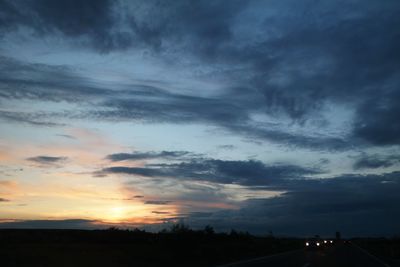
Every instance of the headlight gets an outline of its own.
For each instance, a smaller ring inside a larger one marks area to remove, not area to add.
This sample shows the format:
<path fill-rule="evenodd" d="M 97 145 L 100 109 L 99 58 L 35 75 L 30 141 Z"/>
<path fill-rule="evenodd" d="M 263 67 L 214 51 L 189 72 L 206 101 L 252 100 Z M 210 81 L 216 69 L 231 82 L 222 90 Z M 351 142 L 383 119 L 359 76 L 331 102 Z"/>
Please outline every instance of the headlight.
<path fill-rule="evenodd" d="M 327 242 L 327 240 L 324 240 L 325 245 Z"/>
<path fill-rule="evenodd" d="M 333 243 L 332 239 L 330 242 L 331 243 Z"/>
<path fill-rule="evenodd" d="M 309 242 L 306 242 L 306 246 L 309 246 Z"/>
<path fill-rule="evenodd" d="M 318 246 L 320 246 L 320 243 L 318 242 L 315 244 Z"/>

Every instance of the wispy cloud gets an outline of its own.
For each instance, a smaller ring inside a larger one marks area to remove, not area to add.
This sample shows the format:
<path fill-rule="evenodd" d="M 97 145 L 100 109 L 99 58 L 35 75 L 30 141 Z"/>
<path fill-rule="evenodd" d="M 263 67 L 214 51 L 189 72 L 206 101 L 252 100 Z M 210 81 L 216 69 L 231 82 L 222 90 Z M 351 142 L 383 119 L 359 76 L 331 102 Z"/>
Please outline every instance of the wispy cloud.
<path fill-rule="evenodd" d="M 365 154 L 362 154 L 358 157 L 352 167 L 356 170 L 368 169 L 387 168 L 392 166 L 400 162 L 400 156 L 398 155 L 384 155 L 374 154 L 370 155 L 363 153 Z"/>
<path fill-rule="evenodd" d="M 42 113 L 42 114 L 37 113 L 35 114 L 23 112 L 19 112 L 5 111 L 0 110 L 0 119 L 9 122 L 22 123 L 31 125 L 35 126 L 56 127 L 65 126 L 66 124 L 65 123 L 61 123 L 55 122 L 51 119 L 49 120 L 45 118 L 49 115 L 47 115 Z"/>
<path fill-rule="evenodd" d="M 170 214 L 170 212 L 158 211 L 152 211 L 152 213 L 160 215 Z"/>
<path fill-rule="evenodd" d="M 146 177 L 163 177 L 187 180 L 207 181 L 222 184 L 259 185 L 267 185 L 275 183 L 284 179 L 298 179 L 307 176 L 321 173 L 321 171 L 316 169 L 302 167 L 294 165 L 267 165 L 259 161 L 252 160 L 244 161 L 230 161 L 202 158 L 199 158 L 188 161 L 183 161 L 179 163 L 164 164 L 148 164 L 143 167 L 135 167 L 117 166 L 105 168 L 100 172 L 107 174 L 125 174 Z"/>
<path fill-rule="evenodd" d="M 64 138 L 76 140 L 76 138 L 74 136 L 65 134 L 57 134 L 57 136 L 64 137 Z"/>
<path fill-rule="evenodd" d="M 27 158 L 27 160 L 33 162 L 44 165 L 53 165 L 59 163 L 61 163 L 67 160 L 67 157 L 49 156 L 37 156 L 33 157 Z"/>
<path fill-rule="evenodd" d="M 193 153 L 186 151 L 162 151 L 160 152 L 143 152 L 125 153 L 121 153 L 111 154 L 107 156 L 107 160 L 108 159 L 115 162 L 129 160 L 133 161 L 138 160 L 160 159 L 184 159 L 185 157 L 189 157 L 200 156 Z"/>
<path fill-rule="evenodd" d="M 171 203 L 171 201 L 155 200 L 147 200 L 149 201 L 145 201 L 144 204 L 149 205 L 167 205 Z"/>

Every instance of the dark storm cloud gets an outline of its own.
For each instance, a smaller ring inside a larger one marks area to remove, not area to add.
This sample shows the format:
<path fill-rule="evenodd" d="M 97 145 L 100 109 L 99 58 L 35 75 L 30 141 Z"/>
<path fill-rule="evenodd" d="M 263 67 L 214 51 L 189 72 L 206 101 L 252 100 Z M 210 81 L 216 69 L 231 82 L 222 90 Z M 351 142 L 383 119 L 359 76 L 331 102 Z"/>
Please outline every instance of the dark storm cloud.
<path fill-rule="evenodd" d="M 106 157 L 108 159 L 115 162 L 120 161 L 130 160 L 135 161 L 135 160 L 156 159 L 181 159 L 188 156 L 197 156 L 187 151 L 162 151 L 160 152 L 143 152 L 125 153 L 121 153 L 111 154 Z"/>
<path fill-rule="evenodd" d="M 147 168 L 137 167 L 110 167 L 102 170 L 101 173 L 107 174 L 108 173 L 118 173 L 123 174 L 136 175 L 148 177 L 162 176 L 167 176 L 164 172 L 163 170 Z"/>
<path fill-rule="evenodd" d="M 260 125 L 252 122 L 250 116 L 252 112 L 260 111 L 257 102 L 251 103 L 246 101 L 243 103 L 235 98 L 235 94 L 230 94 L 222 95 L 218 98 L 211 98 L 191 96 L 168 92 L 152 87 L 146 87 L 147 91 L 133 90 L 126 94 L 124 98 L 111 98 L 104 102 L 106 109 L 94 111 L 89 115 L 97 118 L 109 120 L 134 120 L 152 122 L 187 123 L 199 122 L 214 125 L 233 133 L 240 134 L 251 139 L 255 138 L 294 146 L 315 149 L 342 150 L 349 149 L 351 145 L 360 145 L 354 140 L 350 145 L 350 141 L 340 137 L 320 136 L 307 136 L 292 132 L 287 132 L 281 129 L 276 129 L 276 125 L 267 123 Z"/>
<path fill-rule="evenodd" d="M 274 60 L 260 66 L 255 58 L 249 57 L 248 61 L 258 66 L 260 71 L 253 69 L 253 77 L 251 83 L 261 89 L 265 97 L 266 109 L 270 112 L 284 112 L 294 119 L 300 122 L 318 113 L 325 103 L 349 105 L 356 110 L 356 123 L 353 128 L 353 137 L 377 145 L 398 144 L 399 122 L 398 114 L 399 85 L 399 72 L 397 66 L 400 61 L 400 54 L 397 48 L 400 44 L 398 25 L 400 21 L 394 10 L 400 10 L 400 5 L 395 1 L 389 1 L 382 5 L 375 5 L 370 2 L 362 7 L 358 5 L 362 2 L 353 2 L 340 7 L 329 4 L 327 9 L 320 8 L 318 4 L 311 7 L 307 5 L 301 6 L 298 12 L 312 13 L 310 16 L 301 16 L 296 12 L 290 14 L 295 15 L 289 25 L 283 21 L 268 21 L 282 30 L 281 37 L 266 42 L 255 50 L 258 54 L 258 58 L 265 59 L 268 53 L 273 55 Z M 352 5 L 359 7 L 358 16 L 350 17 Z M 330 12 L 325 16 L 316 17 L 323 12 Z M 276 81 L 275 77 L 281 77 L 281 81 Z M 385 15 L 385 19 L 381 18 L 382 11 Z M 265 56 L 259 55 L 265 50 Z M 289 7 L 286 11 L 292 12 Z"/>
<path fill-rule="evenodd" d="M 221 184 L 237 184 L 251 186 L 274 184 L 283 179 L 300 178 L 309 175 L 320 173 L 318 170 L 292 165 L 266 165 L 262 162 L 253 160 L 245 161 L 229 161 L 209 159 L 197 159 L 191 161 L 172 164 L 149 164 L 144 167 L 110 167 L 102 170 L 103 173 L 108 173 L 134 175 L 146 177 L 163 177 L 183 179 L 188 179 L 202 181 L 208 181 Z"/>
<path fill-rule="evenodd" d="M 377 145 L 399 144 L 399 122 L 398 116 L 399 88 L 399 72 L 397 67 L 400 61 L 400 54 L 397 48 L 400 44 L 398 25 L 400 21 L 395 10 L 400 11 L 400 4 L 396 1 L 388 1 L 381 5 L 370 2 L 351 1 L 347 3 L 332 2 L 325 5 L 307 1 L 292 7 L 284 5 L 276 9 L 278 15 L 283 10 L 282 20 L 276 16 L 265 20 L 265 33 L 270 29 L 279 32 L 278 37 L 242 47 L 237 47 L 230 43 L 219 43 L 223 48 L 218 51 L 216 60 L 220 62 L 240 62 L 250 64 L 250 76 L 248 80 L 238 80 L 239 83 L 248 82 L 249 93 L 255 95 L 260 91 L 264 97 L 264 106 L 267 112 L 278 113 L 284 112 L 296 121 L 301 122 L 317 114 L 326 103 L 350 105 L 357 110 L 356 124 L 353 129 L 353 137 Z M 283 82 L 276 82 L 276 77 L 282 77 Z M 357 6 L 357 13 L 353 10 Z M 200 57 L 205 55 L 199 52 Z"/>
<path fill-rule="evenodd" d="M 400 213 L 397 204 L 400 200 L 400 196 L 396 193 L 400 188 L 400 172 L 394 172 L 385 174 L 364 176 L 360 175 L 344 176 L 335 178 L 316 180 L 292 180 L 280 188 L 288 191 L 281 196 L 267 199 L 252 199 L 247 201 L 242 209 L 216 212 L 204 219 L 188 216 L 187 220 L 189 224 L 200 225 L 210 224 L 219 229 L 228 230 L 232 228 L 243 230 L 252 229 L 253 232 L 264 234 L 272 231 L 277 234 L 288 234 L 313 236 L 317 234 L 334 236 L 335 231 L 340 231 L 346 236 L 369 235 L 390 235 L 398 233 L 398 225 L 400 221 Z"/>
<path fill-rule="evenodd" d="M 121 32 L 112 32 L 112 27 L 115 25 L 112 2 L 107 0 L 92 1 L 64 0 L 55 2 L 47 0 L 31 1 L 12 1 L 2 0 L 0 6 L 6 9 L 0 13 L 0 22 L 6 22 L 0 24 L 0 29 L 4 32 L 17 29 L 19 27 L 31 28 L 38 36 L 48 35 L 52 35 L 61 33 L 66 38 L 72 39 L 76 44 L 81 45 L 85 42 L 79 38 L 85 37 L 94 48 L 100 51 L 108 51 L 114 49 L 120 49 L 126 46 L 129 41 Z"/>
<path fill-rule="evenodd" d="M 56 3 L 50 0 L 40 0 L 38 1 L 32 1 L 29 6 L 33 12 L 37 14 L 41 29 L 39 30 L 44 32 L 56 29 L 69 36 L 79 36 L 85 34 L 100 34 L 104 31 L 108 30 L 112 22 L 110 16 L 111 12 L 111 1 L 105 0 L 87 1 L 83 2 L 75 0 L 63 1 L 59 1 Z"/>
<path fill-rule="evenodd" d="M 346 138 L 326 135 L 309 136 L 287 131 L 283 131 L 281 130 L 263 126 L 263 127 L 248 125 L 238 125 L 233 124 L 229 125 L 225 125 L 226 129 L 236 133 L 239 133 L 251 140 L 265 140 L 285 145 L 291 147 L 295 147 L 308 148 L 314 150 L 321 150 L 342 151 L 351 149 L 356 146 L 365 146 L 362 143 Z"/>
<path fill-rule="evenodd" d="M 358 115 L 354 127 L 354 136 L 367 140 L 374 145 L 383 145 L 400 144 L 400 121 L 399 117 L 400 111 L 400 107 L 398 103 L 400 103 L 400 80 L 397 80 L 390 88 L 381 92 L 377 92 L 370 94 L 370 98 L 361 105 L 358 110 Z"/>
<path fill-rule="evenodd" d="M 10 2 L 8 1 L 0 1 L 0 38 L 3 32 L 3 31 L 7 31 L 14 30 L 16 25 L 18 25 L 19 21 L 23 20 L 15 6 Z"/>
<path fill-rule="evenodd" d="M 355 170 L 366 169 L 370 169 L 385 168 L 390 167 L 400 162 L 400 156 L 394 155 L 381 155 L 375 154 L 371 155 L 363 154 L 361 156 L 357 158 L 356 162 L 352 165 Z"/>
<path fill-rule="evenodd" d="M 168 93 L 156 88 L 133 86 L 122 93 L 95 87 L 86 80 L 75 76 L 61 68 L 54 70 L 41 65 L 37 66 L 44 75 L 39 78 L 19 79 L 18 71 L 22 66 L 8 61 L 0 80 L 2 84 L 1 97 L 48 99 L 54 101 L 69 100 L 102 102 L 99 106 L 83 116 L 108 120 L 136 120 L 146 122 L 196 122 L 212 124 L 249 137 L 316 149 L 350 149 L 355 146 L 368 144 L 382 146 L 399 144 L 399 90 L 400 79 L 398 67 L 400 60 L 399 15 L 400 5 L 397 1 L 389 0 L 379 3 L 372 1 L 321 2 L 309 1 L 228 1 L 175 1 L 169 4 L 156 1 L 118 3 L 105 1 L 32 1 L 27 4 L 17 1 L 2 1 L 1 5 L 7 12 L 0 12 L 4 32 L 20 26 L 31 28 L 38 34 L 62 34 L 64 39 L 81 46 L 87 39 L 95 50 L 103 52 L 137 47 L 152 51 L 159 58 L 169 62 L 181 62 L 175 59 L 187 58 L 196 66 L 213 69 L 205 77 L 220 77 L 231 82 L 229 90 L 214 98 L 199 97 Z M 341 137 L 310 137 L 275 129 L 267 124 L 261 127 L 253 122 L 250 115 L 255 112 L 263 112 L 273 116 L 288 116 L 292 122 L 304 125 L 308 120 L 330 121 L 321 113 L 327 105 L 344 106 L 355 112 L 354 122 L 348 134 Z M 28 74 L 32 72 L 32 66 L 25 65 L 24 69 Z"/>
<path fill-rule="evenodd" d="M 26 159 L 29 161 L 30 161 L 41 164 L 46 165 L 51 164 L 49 165 L 59 163 L 64 161 L 68 158 L 67 157 L 63 157 L 45 156 L 37 156 L 35 157 L 31 157 Z"/>
<path fill-rule="evenodd" d="M 27 99 L 41 101 L 80 103 L 86 103 L 87 110 L 82 112 L 74 111 L 47 114 L 1 111 L 0 117 L 9 121 L 27 123 L 38 126 L 63 126 L 54 121 L 58 118 L 87 118 L 111 121 L 123 121 L 185 123 L 204 123 L 214 125 L 230 132 L 234 132 L 250 138 L 254 138 L 301 147 L 316 149 L 327 149 L 342 150 L 349 148 L 349 142 L 341 138 L 318 136 L 311 137 L 289 132 L 279 129 L 275 129 L 273 124 L 258 125 L 251 122 L 250 113 L 260 110 L 257 102 L 242 102 L 236 98 L 236 94 L 224 94 L 217 98 L 190 96 L 182 94 L 169 92 L 162 89 L 144 84 L 136 84 L 120 86 L 116 84 L 111 88 L 103 87 L 91 80 L 82 77 L 69 67 L 24 63 L 4 56 L 0 62 L 0 97 L 13 100 Z"/>
<path fill-rule="evenodd" d="M 214 50 L 215 46 L 231 37 L 230 22 L 245 4 L 238 1 L 215 1 L 211 4 L 207 1 L 198 1 L 194 2 L 178 1 L 166 3 L 155 1 L 142 2 L 138 1 L 124 2 L 120 3 L 107 0 L 82 2 L 77 0 L 68 1 L 64 0 L 55 2 L 50 0 L 28 1 L 11 1 L 3 0 L 0 4 L 4 11 L 0 13 L 0 29 L 5 32 L 22 27 L 30 28 L 40 35 L 60 34 L 79 46 L 86 42 L 81 37 L 85 37 L 92 47 L 101 52 L 106 52 L 134 47 L 148 47 L 153 50 L 158 50 L 162 47 L 164 42 L 178 41 L 185 43 L 197 44 L 199 49 L 204 50 L 207 54 Z"/>
<path fill-rule="evenodd" d="M 209 100 L 198 102 L 193 98 L 181 99 L 168 107 L 170 112 L 163 113 L 163 104 L 156 108 L 168 119 L 192 119 L 197 107 L 204 111 L 211 107 L 210 117 L 205 116 L 201 118 L 230 128 L 244 128 L 242 132 L 257 132 L 259 137 L 263 136 L 272 141 L 280 141 L 317 146 L 328 143 L 330 147 L 348 147 L 350 142 L 362 141 L 376 145 L 399 144 L 399 135 L 398 101 L 400 96 L 398 86 L 400 84 L 398 66 L 400 59 L 400 54 L 397 49 L 400 45 L 398 25 L 400 21 L 396 11 L 400 10 L 400 6 L 397 1 L 388 1 L 380 5 L 370 2 L 351 1 L 346 3 L 333 2 L 326 4 L 307 1 L 293 6 L 271 2 L 270 6 L 252 2 L 244 4 L 231 3 L 226 6 L 219 1 L 215 4 L 204 2 L 187 6 L 195 11 L 193 16 L 205 14 L 218 14 L 217 19 L 205 20 L 186 18 L 181 12 L 180 5 L 169 8 L 162 6 L 148 12 L 173 12 L 174 16 L 170 18 L 184 26 L 175 31 L 169 32 L 163 27 L 159 28 L 162 41 L 172 38 L 177 34 L 192 48 L 183 51 L 196 55 L 200 62 L 205 58 L 215 63 L 226 64 L 234 63 L 247 66 L 238 80 L 235 70 L 227 70 L 225 74 L 238 84 L 227 98 L 223 110 Z M 307 140 L 297 136 L 287 136 L 283 133 L 269 130 L 253 129 L 250 125 L 234 123 L 238 121 L 249 121 L 248 115 L 250 111 L 263 110 L 270 114 L 287 114 L 295 121 L 301 123 L 318 115 L 326 103 L 351 106 L 356 112 L 355 124 L 352 129 L 351 140 L 347 143 L 339 138 L 327 141 L 315 139 Z M 240 36 L 232 34 L 245 6 L 271 9 L 276 14 L 265 18 L 264 29 L 253 29 L 261 32 L 260 39 L 257 43 L 248 42 L 241 46 L 235 45 L 237 41 L 243 41 Z M 120 114 L 129 114 L 128 110 L 137 103 L 129 101 L 117 103 Z M 180 118 L 175 118 L 175 109 L 180 111 Z M 272 30 L 279 33 L 266 38 Z M 233 95 L 237 95 L 241 99 L 236 102 Z M 243 111 L 236 116 L 232 115 L 238 110 Z M 195 107 L 188 110 L 186 104 Z"/>

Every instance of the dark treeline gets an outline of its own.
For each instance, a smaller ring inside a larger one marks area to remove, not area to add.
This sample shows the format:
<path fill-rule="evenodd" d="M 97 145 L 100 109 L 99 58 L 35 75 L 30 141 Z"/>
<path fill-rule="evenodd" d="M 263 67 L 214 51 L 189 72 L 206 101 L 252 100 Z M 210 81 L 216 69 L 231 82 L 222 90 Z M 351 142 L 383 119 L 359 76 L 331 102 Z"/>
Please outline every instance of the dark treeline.
<path fill-rule="evenodd" d="M 171 228 L 156 233 L 152 233 L 137 229 L 127 230 L 112 228 L 105 230 L 64 230 L 12 229 L 0 230 L 0 254 L 2 266 L 116 266 L 214 266 L 219 264 L 301 248 L 303 240 L 294 238 L 277 238 L 270 235 L 263 237 L 257 237 L 245 232 L 232 231 L 228 233 L 216 233 L 212 227 L 208 226 L 201 230 L 193 230 L 182 224 L 175 224 Z"/>

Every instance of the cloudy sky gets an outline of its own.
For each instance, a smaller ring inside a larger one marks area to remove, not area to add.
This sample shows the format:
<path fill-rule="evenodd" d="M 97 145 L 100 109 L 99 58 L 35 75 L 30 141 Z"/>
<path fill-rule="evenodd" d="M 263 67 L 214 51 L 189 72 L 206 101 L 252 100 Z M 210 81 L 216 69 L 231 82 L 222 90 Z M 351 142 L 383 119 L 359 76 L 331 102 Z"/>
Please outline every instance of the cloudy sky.
<path fill-rule="evenodd" d="M 271 232 L 292 235 L 331 234 L 340 230 L 346 235 L 399 235 L 400 213 L 400 49 L 400 4 L 398 0 L 352 0 L 178 1 L 156 1 L 0 0 L 0 227 L 100 228 L 112 225 L 158 229 L 180 220 L 196 228 L 210 224 L 222 231 L 234 228 L 260 234 Z"/>

